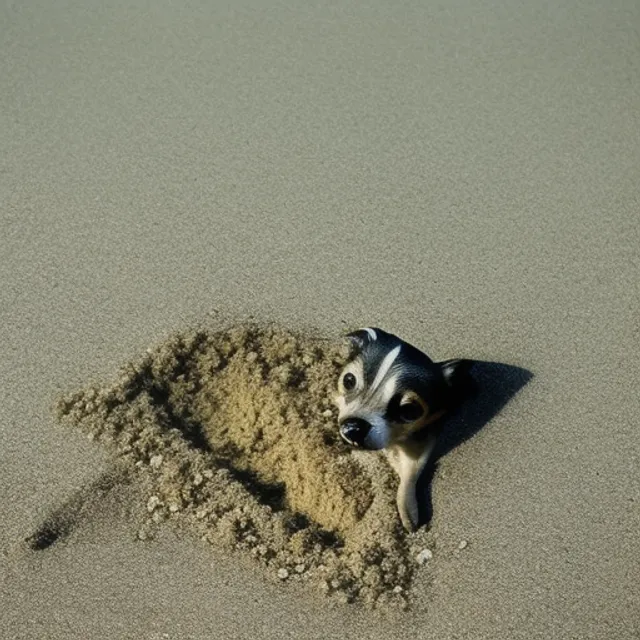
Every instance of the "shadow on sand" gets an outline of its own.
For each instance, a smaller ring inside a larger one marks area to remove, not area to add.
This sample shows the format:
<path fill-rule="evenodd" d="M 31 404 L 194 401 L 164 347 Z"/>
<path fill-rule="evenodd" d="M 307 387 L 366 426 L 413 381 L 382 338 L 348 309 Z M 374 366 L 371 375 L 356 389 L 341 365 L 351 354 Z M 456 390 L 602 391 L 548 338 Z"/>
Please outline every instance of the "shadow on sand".
<path fill-rule="evenodd" d="M 474 383 L 472 390 L 461 406 L 442 423 L 439 440 L 431 460 L 423 472 L 417 488 L 420 513 L 420 525 L 428 524 L 432 517 L 431 485 L 438 466 L 439 459 L 481 430 L 534 376 L 531 372 L 522 368 L 495 362 L 475 361 L 471 371 Z"/>

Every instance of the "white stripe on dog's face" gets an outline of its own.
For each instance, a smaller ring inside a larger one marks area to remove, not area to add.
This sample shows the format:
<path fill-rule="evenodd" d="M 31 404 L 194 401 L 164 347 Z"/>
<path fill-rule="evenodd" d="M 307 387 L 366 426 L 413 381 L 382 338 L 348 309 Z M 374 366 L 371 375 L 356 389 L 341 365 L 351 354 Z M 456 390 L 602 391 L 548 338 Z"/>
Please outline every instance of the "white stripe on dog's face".
<path fill-rule="evenodd" d="M 378 395 L 379 400 L 378 401 L 385 406 L 387 406 L 396 392 L 397 388 L 398 378 L 398 374 L 391 376 L 386 380 L 382 386 Z"/>
<path fill-rule="evenodd" d="M 401 350 L 401 345 L 398 345 L 385 356 L 368 391 L 369 395 L 373 395 L 379 385 L 380 385 L 387 375 L 398 356 Z"/>

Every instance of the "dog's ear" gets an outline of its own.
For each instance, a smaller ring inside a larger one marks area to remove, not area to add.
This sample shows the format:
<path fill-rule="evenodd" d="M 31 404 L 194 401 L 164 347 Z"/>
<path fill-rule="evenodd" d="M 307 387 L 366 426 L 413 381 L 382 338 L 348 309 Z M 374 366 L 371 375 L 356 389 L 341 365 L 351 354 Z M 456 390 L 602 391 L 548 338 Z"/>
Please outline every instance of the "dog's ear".
<path fill-rule="evenodd" d="M 446 383 L 454 395 L 463 394 L 470 388 L 472 380 L 470 375 L 470 371 L 474 361 L 463 359 L 453 359 L 438 363 L 440 367 Z"/>
<path fill-rule="evenodd" d="M 361 350 L 368 344 L 378 339 L 378 335 L 381 330 L 367 327 L 348 333 L 346 337 L 349 339 L 353 346 L 359 350 Z"/>

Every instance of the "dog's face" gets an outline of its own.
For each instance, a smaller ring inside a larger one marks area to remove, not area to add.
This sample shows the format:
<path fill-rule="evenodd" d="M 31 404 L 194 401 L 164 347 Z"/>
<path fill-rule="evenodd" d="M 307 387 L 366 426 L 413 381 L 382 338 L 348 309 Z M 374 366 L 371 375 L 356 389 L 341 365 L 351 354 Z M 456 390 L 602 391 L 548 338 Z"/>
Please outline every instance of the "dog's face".
<path fill-rule="evenodd" d="M 369 449 L 381 449 L 405 440 L 442 416 L 451 405 L 455 396 L 454 391 L 461 379 L 468 371 L 471 362 L 463 360 L 453 360 L 436 364 L 422 352 L 395 336 L 376 328 L 366 328 L 347 335 L 354 346 L 354 355 L 342 371 L 339 379 L 336 401 L 339 411 L 340 434 L 349 445 Z"/>

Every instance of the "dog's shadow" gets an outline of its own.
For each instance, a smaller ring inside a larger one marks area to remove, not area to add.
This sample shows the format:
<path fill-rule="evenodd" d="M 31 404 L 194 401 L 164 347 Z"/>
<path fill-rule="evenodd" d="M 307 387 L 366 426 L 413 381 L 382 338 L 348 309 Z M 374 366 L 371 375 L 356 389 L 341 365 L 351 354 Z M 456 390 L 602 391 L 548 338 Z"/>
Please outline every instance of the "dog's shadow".
<path fill-rule="evenodd" d="M 432 482 L 438 467 L 439 459 L 480 431 L 534 376 L 530 371 L 519 367 L 495 362 L 474 361 L 471 373 L 473 380 L 472 389 L 460 407 L 443 422 L 437 445 L 430 462 L 424 470 L 419 481 L 417 490 L 419 509 L 419 522 L 420 526 L 430 523 L 433 513 L 431 490 Z"/>

